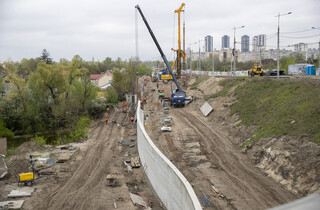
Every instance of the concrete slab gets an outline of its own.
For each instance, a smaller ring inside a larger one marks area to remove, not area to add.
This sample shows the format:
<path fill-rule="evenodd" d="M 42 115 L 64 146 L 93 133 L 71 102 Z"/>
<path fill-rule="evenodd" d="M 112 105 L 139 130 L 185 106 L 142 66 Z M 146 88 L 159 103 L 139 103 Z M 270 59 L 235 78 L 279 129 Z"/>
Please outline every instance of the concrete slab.
<path fill-rule="evenodd" d="M 0 158 L 0 179 L 4 178 L 4 177 L 8 172 L 8 170 L 5 162 L 3 157 L 1 155 Z"/>
<path fill-rule="evenodd" d="M 7 197 L 9 198 L 24 197 L 30 197 L 35 190 L 34 188 L 28 187 L 24 187 L 20 188 L 15 189 L 17 190 L 12 190 L 10 193 Z"/>
<path fill-rule="evenodd" d="M 24 200 L 16 200 L 14 201 L 6 201 L 0 202 L 0 209 L 21 209 L 24 202 Z"/>
<path fill-rule="evenodd" d="M 134 204 L 136 205 L 137 204 L 144 207 L 147 207 L 147 203 L 145 201 L 141 196 L 134 194 L 130 193 L 130 197 L 133 203 Z"/>
<path fill-rule="evenodd" d="M 214 109 L 210 106 L 212 105 L 209 105 L 206 101 L 201 107 L 200 109 L 203 114 L 205 117 L 209 115 L 213 110 Z"/>

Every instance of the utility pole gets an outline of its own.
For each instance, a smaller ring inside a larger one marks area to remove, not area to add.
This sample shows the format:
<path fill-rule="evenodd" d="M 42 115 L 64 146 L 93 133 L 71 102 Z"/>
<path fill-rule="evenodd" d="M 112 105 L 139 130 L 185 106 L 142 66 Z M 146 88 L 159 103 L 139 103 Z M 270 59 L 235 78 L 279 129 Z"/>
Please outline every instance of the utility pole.
<path fill-rule="evenodd" d="M 212 76 L 214 76 L 214 53 L 212 53 Z"/>
<path fill-rule="evenodd" d="M 279 73 L 280 57 L 280 50 L 279 45 L 280 39 L 279 41 L 280 28 L 279 23 L 280 17 L 280 13 L 278 13 L 278 23 L 277 38 L 277 50 L 278 54 L 277 65 L 277 77 L 279 80 Z"/>
<path fill-rule="evenodd" d="M 234 47 L 233 51 L 234 61 L 233 59 L 234 65 L 234 70 L 232 76 L 235 76 L 236 66 L 236 60 L 235 62 L 236 58 L 236 43 L 235 32 L 236 28 L 234 26 Z"/>
<path fill-rule="evenodd" d="M 192 52 L 190 47 L 190 73 L 192 77 Z"/>
<path fill-rule="evenodd" d="M 240 27 L 236 27 L 238 28 L 234 27 L 234 47 L 233 51 L 234 61 L 233 59 L 234 65 L 234 69 L 233 76 L 235 76 L 236 68 L 236 42 L 235 33 L 236 29 L 244 28 L 246 26 L 242 26 Z"/>
<path fill-rule="evenodd" d="M 287 12 L 289 13 L 283 14 L 279 15 L 281 14 L 279 12 L 277 16 L 274 17 L 278 17 L 278 24 L 277 39 L 277 49 L 278 53 L 277 68 L 277 77 L 279 80 L 279 75 L 280 77 L 279 73 L 280 57 L 280 45 L 279 47 L 280 39 L 280 23 L 279 25 L 280 21 L 280 16 L 287 15 L 292 14 L 292 12 Z"/>
<path fill-rule="evenodd" d="M 200 39 L 199 42 L 199 50 L 198 63 L 198 70 L 200 75 L 201 68 L 200 64 L 201 66 L 200 59 Z"/>

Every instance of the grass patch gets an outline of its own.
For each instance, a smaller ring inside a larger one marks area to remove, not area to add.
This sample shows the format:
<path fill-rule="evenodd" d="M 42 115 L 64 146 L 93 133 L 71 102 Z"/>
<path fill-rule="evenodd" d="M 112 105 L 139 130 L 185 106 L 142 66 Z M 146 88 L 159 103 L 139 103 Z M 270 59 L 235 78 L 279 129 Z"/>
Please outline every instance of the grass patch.
<path fill-rule="evenodd" d="M 191 90 L 196 89 L 198 89 L 198 85 L 203 82 L 209 79 L 211 77 L 207 76 L 205 76 L 201 77 L 197 78 L 197 79 L 190 87 Z"/>
<path fill-rule="evenodd" d="M 231 114 L 238 113 L 243 125 L 258 125 L 259 127 L 251 139 L 244 143 L 242 147 L 249 145 L 261 138 L 270 137 L 278 135 L 301 136 L 306 135 L 316 142 L 320 142 L 320 82 L 307 80 L 302 81 L 282 80 L 254 79 L 247 82 L 243 85 L 237 87 L 235 93 L 239 101 L 233 105 L 231 110 Z"/>

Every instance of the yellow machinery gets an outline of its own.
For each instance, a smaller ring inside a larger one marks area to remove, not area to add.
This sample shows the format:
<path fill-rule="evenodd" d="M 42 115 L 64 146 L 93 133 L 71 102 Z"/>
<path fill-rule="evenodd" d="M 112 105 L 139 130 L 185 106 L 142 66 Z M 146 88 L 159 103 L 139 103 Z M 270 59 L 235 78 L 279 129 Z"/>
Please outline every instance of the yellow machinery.
<path fill-rule="evenodd" d="M 252 69 L 248 71 L 248 75 L 252 76 L 252 77 L 256 75 L 263 76 L 263 69 L 260 63 L 261 62 L 255 62 L 254 65 L 253 69 Z"/>
<path fill-rule="evenodd" d="M 31 186 L 35 181 L 34 176 L 34 164 L 35 160 L 32 159 L 32 155 L 30 155 L 30 163 L 32 166 L 32 172 L 19 174 L 19 177 L 18 184 L 23 183 L 27 186 Z"/>
<path fill-rule="evenodd" d="M 180 13 L 185 11 L 183 9 L 183 8 L 185 5 L 183 2 L 182 4 L 178 10 L 175 10 L 175 13 L 178 13 L 178 48 L 177 50 L 171 49 L 177 53 L 177 56 L 171 69 L 173 70 L 173 69 L 176 64 L 177 74 L 177 79 L 181 78 L 181 58 L 183 58 L 183 66 L 185 66 L 185 60 L 186 56 L 184 52 L 185 51 L 181 49 L 181 38 L 180 21 Z M 183 43 L 185 46 L 185 24 L 183 24 Z M 183 48 L 185 48 L 184 45 Z"/>

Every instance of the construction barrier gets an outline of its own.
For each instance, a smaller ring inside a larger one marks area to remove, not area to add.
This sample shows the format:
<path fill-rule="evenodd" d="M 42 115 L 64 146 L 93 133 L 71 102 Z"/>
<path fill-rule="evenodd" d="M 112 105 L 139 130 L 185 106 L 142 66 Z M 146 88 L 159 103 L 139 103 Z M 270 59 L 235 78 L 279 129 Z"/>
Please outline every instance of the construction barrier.
<path fill-rule="evenodd" d="M 151 139 L 148 135 L 145 130 L 144 123 L 144 115 L 143 110 L 140 109 L 140 102 L 137 109 L 137 143 L 140 159 L 146 175 L 148 178 L 154 190 L 157 194 L 161 201 L 168 210 L 184 209 L 185 210 L 198 210 L 202 209 L 202 208 L 198 199 L 190 184 L 180 171 L 175 167 L 171 161 L 167 159 L 165 155 L 157 148 Z"/>
<path fill-rule="evenodd" d="M 182 74 L 196 75 L 203 76 L 215 76 L 220 77 L 218 76 L 228 77 L 233 76 L 232 72 L 228 71 L 230 72 L 213 71 L 215 72 L 209 71 L 204 71 L 192 70 L 194 71 L 186 70 L 182 70 Z M 247 77 L 248 75 L 248 71 L 235 71 L 235 76 L 240 77 Z"/>

